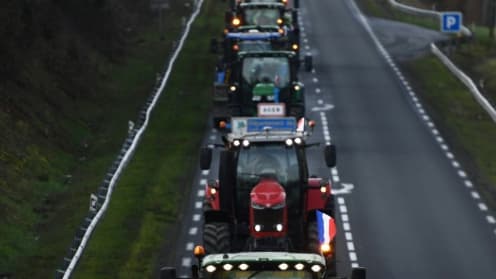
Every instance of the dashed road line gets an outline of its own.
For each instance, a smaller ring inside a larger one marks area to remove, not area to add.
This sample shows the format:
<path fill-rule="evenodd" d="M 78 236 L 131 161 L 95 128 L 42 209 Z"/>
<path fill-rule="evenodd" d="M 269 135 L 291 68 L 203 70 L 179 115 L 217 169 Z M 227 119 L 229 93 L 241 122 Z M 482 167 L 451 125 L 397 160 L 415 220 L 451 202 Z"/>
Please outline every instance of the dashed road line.
<path fill-rule="evenodd" d="M 189 257 L 184 257 L 183 259 L 182 257 L 182 261 L 181 265 L 184 267 L 190 267 L 192 262 L 192 259 Z"/>
<path fill-rule="evenodd" d="M 191 227 L 189 230 L 189 235 L 196 235 L 198 232 L 198 228 L 196 227 Z"/>
<path fill-rule="evenodd" d="M 194 243 L 192 242 L 188 242 L 186 245 L 186 250 L 188 251 L 192 251 L 194 248 Z"/>

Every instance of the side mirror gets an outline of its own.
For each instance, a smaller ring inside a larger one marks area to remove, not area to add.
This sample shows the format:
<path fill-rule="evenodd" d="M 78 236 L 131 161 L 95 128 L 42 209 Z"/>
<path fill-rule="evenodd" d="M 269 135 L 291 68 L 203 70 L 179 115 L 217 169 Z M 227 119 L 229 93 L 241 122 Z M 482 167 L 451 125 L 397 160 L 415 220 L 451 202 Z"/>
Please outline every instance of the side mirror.
<path fill-rule="evenodd" d="M 162 267 L 160 270 L 160 279 L 176 279 L 176 269 L 173 267 Z"/>
<path fill-rule="evenodd" d="M 218 50 L 219 46 L 218 42 L 216 38 L 212 38 L 210 42 L 210 52 L 214 54 L 218 53 Z"/>
<path fill-rule="evenodd" d="M 200 167 L 202 170 L 206 170 L 210 169 L 210 167 L 212 159 L 212 149 L 207 147 L 202 147 L 200 153 Z"/>
<path fill-rule="evenodd" d="M 292 23 L 295 27 L 296 26 L 298 25 L 298 15 L 297 10 L 291 10 Z"/>
<path fill-rule="evenodd" d="M 311 54 L 307 53 L 304 57 L 304 63 L 305 71 L 307 72 L 311 72 L 313 68 L 313 58 Z"/>
<path fill-rule="evenodd" d="M 363 267 L 359 267 L 355 268 L 352 268 L 351 277 L 351 279 L 365 279 L 366 277 L 366 269 Z"/>
<path fill-rule="evenodd" d="M 324 151 L 324 153 L 326 164 L 329 168 L 335 167 L 336 165 L 337 157 L 336 150 L 336 146 L 334 145 L 326 145 Z"/>

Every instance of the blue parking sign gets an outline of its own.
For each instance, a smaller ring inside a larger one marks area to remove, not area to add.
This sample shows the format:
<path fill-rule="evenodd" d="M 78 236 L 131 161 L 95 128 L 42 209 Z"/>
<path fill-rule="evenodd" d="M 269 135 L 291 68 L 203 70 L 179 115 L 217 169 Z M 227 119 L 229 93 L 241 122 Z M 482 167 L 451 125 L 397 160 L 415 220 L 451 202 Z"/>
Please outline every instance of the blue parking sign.
<path fill-rule="evenodd" d="M 462 22 L 462 14 L 459 12 L 443 12 L 441 15 L 441 30 L 442 32 L 451 33 L 461 32 Z"/>

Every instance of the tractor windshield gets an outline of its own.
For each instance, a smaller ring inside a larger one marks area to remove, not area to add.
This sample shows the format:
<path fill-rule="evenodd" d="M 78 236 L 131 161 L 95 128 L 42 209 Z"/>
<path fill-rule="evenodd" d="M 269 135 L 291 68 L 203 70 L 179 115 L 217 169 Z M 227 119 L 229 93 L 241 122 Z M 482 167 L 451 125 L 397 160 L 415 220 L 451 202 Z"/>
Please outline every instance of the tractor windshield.
<path fill-rule="evenodd" d="M 314 278 L 310 272 L 306 271 L 281 271 L 257 270 L 243 271 L 237 270 L 235 271 L 219 271 L 213 274 L 210 278 L 215 279 L 267 279 L 310 279 Z"/>
<path fill-rule="evenodd" d="M 286 57 L 247 57 L 243 59 L 242 73 L 243 81 L 251 87 L 253 87 L 259 83 L 272 83 L 275 87 L 280 88 L 288 87 L 290 80 L 290 68 L 289 59 Z"/>
<path fill-rule="evenodd" d="M 277 21 L 280 17 L 280 12 L 278 8 L 257 7 L 248 8 L 244 9 L 244 25 L 254 25 L 258 26 L 265 25 L 278 25 Z"/>

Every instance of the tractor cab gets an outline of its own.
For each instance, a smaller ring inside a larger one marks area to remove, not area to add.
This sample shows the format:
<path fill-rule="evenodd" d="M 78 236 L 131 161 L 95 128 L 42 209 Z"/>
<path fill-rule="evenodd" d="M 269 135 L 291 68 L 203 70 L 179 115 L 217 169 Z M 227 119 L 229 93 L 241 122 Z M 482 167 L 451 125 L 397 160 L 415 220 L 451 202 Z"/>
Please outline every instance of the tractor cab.
<path fill-rule="evenodd" d="M 292 117 L 266 118 L 234 117 L 228 125 L 231 131 L 224 138 L 224 150 L 220 152 L 218 180 L 211 180 L 207 183 L 204 213 L 204 244 L 207 252 L 252 251 L 303 251 L 321 253 L 332 258 L 330 251 L 322 251 L 316 231 L 316 211 L 323 212 L 329 216 L 334 216 L 334 202 L 331 192 L 331 185 L 329 180 L 309 176 L 305 149 L 315 145 L 307 143 L 307 138 L 311 135 L 314 124 L 302 118 L 298 121 Z M 212 156 L 212 148 L 203 148 L 200 162 L 202 169 L 209 169 Z M 336 155 L 334 146 L 325 146 L 326 164 L 330 167 L 335 166 Z M 333 247 L 335 232 L 326 242 L 327 247 Z"/>
<path fill-rule="evenodd" d="M 284 114 L 275 116 L 293 116 L 299 118 L 304 117 L 305 109 L 304 87 L 297 77 L 297 57 L 294 52 L 286 51 L 253 51 L 251 52 L 242 52 L 238 53 L 237 60 L 232 64 L 228 88 L 228 106 L 230 109 L 230 116 L 254 116 L 258 115 L 258 107 L 260 103 L 274 103 L 278 107 L 282 109 Z"/>
<path fill-rule="evenodd" d="M 227 12 L 225 17 L 226 23 L 226 27 L 229 31 L 236 30 L 238 27 L 246 25 L 257 26 L 277 26 L 282 27 L 286 24 L 290 23 L 289 21 L 285 22 L 285 18 L 286 8 L 284 4 L 278 3 L 262 3 L 259 2 L 255 3 L 241 3 L 237 5 L 234 11 Z"/>

